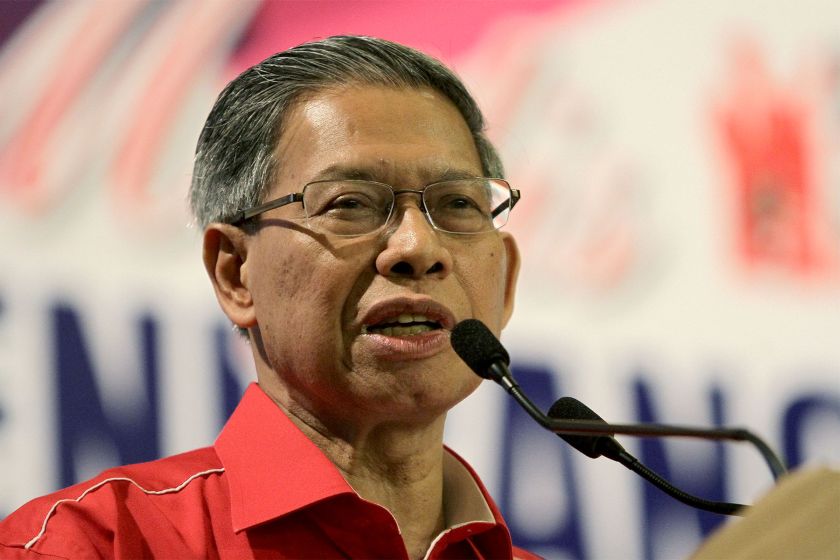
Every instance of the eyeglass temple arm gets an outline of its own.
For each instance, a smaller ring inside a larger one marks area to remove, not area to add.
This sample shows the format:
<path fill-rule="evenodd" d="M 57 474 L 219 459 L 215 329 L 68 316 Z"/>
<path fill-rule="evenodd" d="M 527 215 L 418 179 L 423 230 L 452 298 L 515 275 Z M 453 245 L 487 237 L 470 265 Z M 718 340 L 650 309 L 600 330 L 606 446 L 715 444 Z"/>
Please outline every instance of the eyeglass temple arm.
<path fill-rule="evenodd" d="M 230 224 L 237 225 L 264 212 L 274 209 L 296 202 L 301 202 L 303 199 L 303 193 L 293 193 L 288 195 L 249 209 L 240 212 L 234 215 L 229 221 Z"/>
<path fill-rule="evenodd" d="M 519 200 L 521 196 L 519 189 L 515 189 L 511 188 L 511 197 L 509 203 L 507 202 L 503 203 L 491 211 L 492 218 L 496 217 L 504 211 L 513 208 Z"/>

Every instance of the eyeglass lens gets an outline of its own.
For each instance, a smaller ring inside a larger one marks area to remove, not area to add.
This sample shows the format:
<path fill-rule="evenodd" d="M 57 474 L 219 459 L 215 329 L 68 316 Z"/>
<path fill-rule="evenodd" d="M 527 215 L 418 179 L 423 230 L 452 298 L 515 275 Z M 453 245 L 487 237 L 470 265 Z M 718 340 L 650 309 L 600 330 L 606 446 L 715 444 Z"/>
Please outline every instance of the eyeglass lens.
<path fill-rule="evenodd" d="M 310 227 L 337 235 L 350 236 L 373 232 L 387 223 L 393 210 L 395 197 L 393 189 L 386 184 L 357 180 L 312 182 L 303 189 L 303 204 Z M 511 196 L 509 187 L 501 181 L 484 179 L 467 179 L 435 183 L 424 188 L 422 197 L 426 212 L 433 225 L 440 230 L 455 233 L 478 233 L 499 228 L 505 224 L 509 213 Z"/>

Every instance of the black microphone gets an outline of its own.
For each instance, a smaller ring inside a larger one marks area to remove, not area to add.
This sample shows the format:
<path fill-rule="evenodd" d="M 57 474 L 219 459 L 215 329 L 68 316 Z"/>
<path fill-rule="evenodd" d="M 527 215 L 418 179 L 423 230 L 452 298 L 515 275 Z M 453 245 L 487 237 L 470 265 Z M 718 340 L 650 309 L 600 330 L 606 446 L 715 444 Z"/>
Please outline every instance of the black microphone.
<path fill-rule="evenodd" d="M 556 434 L 577 450 L 592 458 L 603 456 L 618 462 L 672 497 L 685 504 L 695 508 L 726 515 L 742 515 L 748 507 L 742 504 L 707 500 L 688 493 L 676 487 L 658 474 L 647 467 L 631 454 L 627 452 L 611 434 L 596 436 L 583 436 L 558 433 Z M 576 399 L 567 396 L 559 398 L 551 407 L 548 414 L 550 418 L 573 420 L 578 419 L 595 421 L 603 424 L 609 430 L 609 424 L 587 406 Z"/>
<path fill-rule="evenodd" d="M 584 436 L 558 433 L 556 434 L 577 450 L 591 458 L 597 458 L 604 456 L 622 463 L 624 456 L 630 456 L 614 437 L 612 433 L 596 436 Z M 589 420 L 604 424 L 605 429 L 610 426 L 602 418 L 588 407 L 576 399 L 566 396 L 559 399 L 552 405 L 548 413 L 549 417 L 554 419 Z"/>
<path fill-rule="evenodd" d="M 508 353 L 493 333 L 480 321 L 476 319 L 465 319 L 454 326 L 450 338 L 450 342 L 457 355 L 478 375 L 483 378 L 492 380 L 508 391 L 527 412 L 544 427 L 548 427 L 546 423 L 551 421 L 524 394 L 514 379 L 508 367 L 510 361 Z"/>
<path fill-rule="evenodd" d="M 655 424 L 607 424 L 594 413 L 574 416 L 586 419 L 560 419 L 548 417 L 526 396 L 510 373 L 508 354 L 496 337 L 484 324 L 475 319 L 467 319 L 457 324 L 453 329 L 450 340 L 454 350 L 477 375 L 494 381 L 504 387 L 536 422 L 546 429 L 555 433 L 574 436 L 607 436 L 607 440 L 615 434 L 649 437 L 676 436 L 718 440 L 749 441 L 760 451 L 776 479 L 787 471 L 785 466 L 768 445 L 756 435 L 743 428 L 721 428 L 715 429 Z M 584 438 L 574 440 L 592 452 L 597 452 L 611 458 L 604 450 L 614 455 L 619 453 L 610 443 L 596 438 L 595 442 L 583 442 Z"/>
<path fill-rule="evenodd" d="M 452 330 L 450 341 L 453 348 L 460 358 L 478 375 L 483 378 L 493 380 L 509 391 L 515 386 L 518 386 L 513 379 L 508 368 L 510 359 L 506 350 L 492 332 L 481 321 L 474 319 L 468 319 L 458 323 Z"/>

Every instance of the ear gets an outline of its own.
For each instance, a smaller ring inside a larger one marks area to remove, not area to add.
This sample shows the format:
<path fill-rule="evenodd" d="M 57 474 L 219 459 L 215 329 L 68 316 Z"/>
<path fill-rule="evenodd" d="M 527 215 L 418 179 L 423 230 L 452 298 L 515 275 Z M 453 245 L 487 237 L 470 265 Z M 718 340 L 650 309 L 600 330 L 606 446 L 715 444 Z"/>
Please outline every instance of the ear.
<path fill-rule="evenodd" d="M 241 229 L 229 224 L 212 223 L 205 229 L 203 241 L 203 261 L 215 291 L 217 299 L 223 311 L 236 326 L 246 329 L 255 325 L 256 321 L 253 299 L 249 289 L 247 259 L 248 237 Z"/>
<path fill-rule="evenodd" d="M 502 232 L 502 240 L 505 248 L 506 258 L 504 303 L 502 323 L 502 327 L 506 326 L 513 312 L 516 287 L 517 283 L 520 266 L 520 254 L 515 240 L 512 235 L 506 232 Z"/>

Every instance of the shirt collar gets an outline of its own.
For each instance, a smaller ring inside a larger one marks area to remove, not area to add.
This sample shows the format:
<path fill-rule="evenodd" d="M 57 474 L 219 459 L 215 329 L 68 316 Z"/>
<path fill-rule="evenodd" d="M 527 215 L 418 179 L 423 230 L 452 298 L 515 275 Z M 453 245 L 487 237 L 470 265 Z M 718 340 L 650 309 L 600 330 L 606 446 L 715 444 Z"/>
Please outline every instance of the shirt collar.
<path fill-rule="evenodd" d="M 232 520 L 234 531 L 239 532 L 340 494 L 356 494 L 332 462 L 298 429 L 277 404 L 255 383 L 247 388 L 242 399 L 215 442 L 215 448 L 224 468 L 229 482 Z M 445 520 L 449 528 L 476 521 L 486 523 L 504 525 L 501 515 L 477 475 L 464 460 L 447 448 L 444 457 L 444 482 Z"/>
<path fill-rule="evenodd" d="M 443 465 L 443 476 L 444 516 L 447 527 L 458 526 L 468 522 L 477 521 L 492 523 L 501 522 L 501 517 L 496 509 L 494 513 L 495 506 L 477 476 L 465 461 L 446 447 Z"/>
<path fill-rule="evenodd" d="M 295 426 L 278 405 L 255 384 L 251 384 L 215 442 L 215 448 L 225 469 L 229 482 L 233 528 L 237 532 L 281 516 L 327 498 L 354 491 L 327 457 Z"/>

